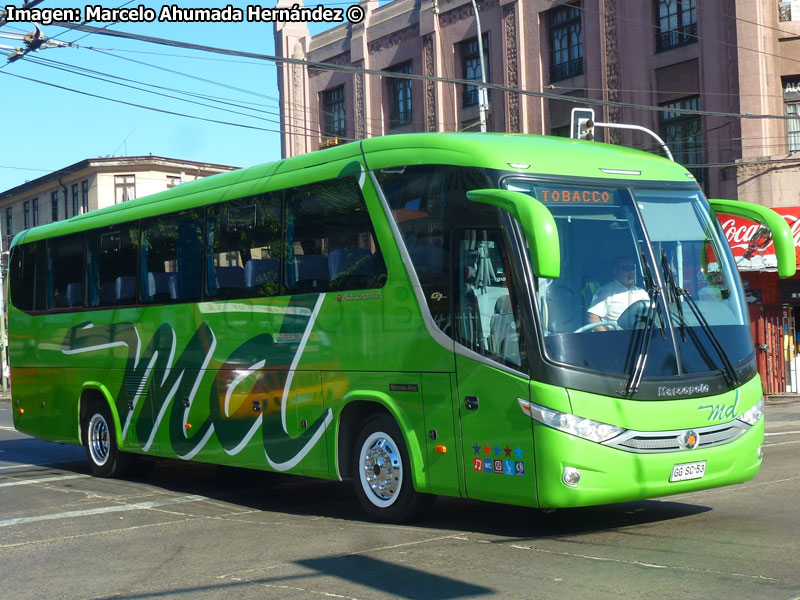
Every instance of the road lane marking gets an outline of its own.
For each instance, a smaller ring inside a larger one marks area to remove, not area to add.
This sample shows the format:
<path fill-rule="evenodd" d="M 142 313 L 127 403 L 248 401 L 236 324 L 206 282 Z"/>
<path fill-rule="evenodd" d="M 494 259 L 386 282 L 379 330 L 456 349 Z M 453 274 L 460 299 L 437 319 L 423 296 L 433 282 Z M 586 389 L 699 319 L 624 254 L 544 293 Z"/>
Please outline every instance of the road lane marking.
<path fill-rule="evenodd" d="M 151 509 L 166 506 L 209 499 L 207 497 L 198 495 L 187 495 L 168 499 L 113 506 L 99 507 L 97 508 L 28 517 L 24 517 L 0 520 L 0 527 L 37 522 L 103 514 L 118 512 L 122 512 Z"/>
<path fill-rule="evenodd" d="M 27 479 L 17 480 L 0 483 L 0 487 L 7 487 L 25 485 L 34 484 L 49 483 L 53 482 L 74 479 L 91 477 L 87 474 L 76 474 L 72 475 L 63 475 L 45 478 L 35 479 Z"/>
<path fill-rule="evenodd" d="M 6 431 L 10 431 L 14 432 L 18 431 L 13 427 L 5 426 L 0 426 L 0 430 Z"/>
<path fill-rule="evenodd" d="M 75 459 L 75 460 L 41 463 L 37 464 L 31 463 L 19 463 L 11 465 L 0 466 L 0 470 L 15 469 L 21 468 L 38 467 L 47 467 L 64 464 L 73 464 L 77 462 L 81 462 L 81 459 Z"/>
<path fill-rule="evenodd" d="M 790 431 L 786 432 L 769 432 L 765 433 L 765 436 L 789 435 L 794 434 L 800 434 L 800 431 Z"/>

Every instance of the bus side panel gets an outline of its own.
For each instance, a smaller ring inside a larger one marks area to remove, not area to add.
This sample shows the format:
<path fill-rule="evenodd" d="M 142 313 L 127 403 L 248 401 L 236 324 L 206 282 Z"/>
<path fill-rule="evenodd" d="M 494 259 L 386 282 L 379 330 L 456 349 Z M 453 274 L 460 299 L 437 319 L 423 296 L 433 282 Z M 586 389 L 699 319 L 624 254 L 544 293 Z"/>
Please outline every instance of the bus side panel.
<path fill-rule="evenodd" d="M 454 403 L 456 399 L 454 392 L 455 386 L 450 374 L 422 373 L 422 386 L 425 414 L 425 429 L 428 433 L 425 437 L 429 492 L 452 496 L 460 496 L 463 492 L 463 471 L 459 449 L 459 438 L 456 434 L 457 430 L 457 416 L 454 412 Z"/>
<path fill-rule="evenodd" d="M 323 390 L 326 400 L 326 409 L 330 409 L 333 415 L 340 416 L 344 408 L 352 402 L 362 403 L 365 412 L 359 414 L 363 419 L 368 420 L 367 413 L 372 414 L 382 408 L 388 411 L 395 420 L 402 433 L 407 447 L 415 490 L 429 491 L 425 438 L 426 434 L 424 417 L 420 374 L 405 372 L 358 372 L 338 373 L 324 373 L 323 380 Z M 351 424 L 357 437 L 364 424 L 363 420 Z M 342 452 L 352 457 L 356 451 L 353 445 L 341 448 Z M 331 436 L 330 451 L 336 453 L 334 436 Z M 336 477 L 335 471 L 329 476 Z M 347 457 L 339 457 L 340 462 Z"/>

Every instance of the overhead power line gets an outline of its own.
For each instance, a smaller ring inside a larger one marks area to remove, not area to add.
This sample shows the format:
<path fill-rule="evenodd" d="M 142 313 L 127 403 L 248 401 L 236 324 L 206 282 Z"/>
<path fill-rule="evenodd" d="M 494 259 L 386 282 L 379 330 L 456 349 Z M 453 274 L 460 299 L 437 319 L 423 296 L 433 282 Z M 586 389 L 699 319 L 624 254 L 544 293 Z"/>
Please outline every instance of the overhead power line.
<path fill-rule="evenodd" d="M 247 58 L 285 64 L 304 66 L 313 69 L 380 76 L 389 78 L 428 81 L 475 86 L 476 82 L 471 80 L 410 73 L 404 73 L 306 60 L 216 47 L 126 32 L 110 30 L 77 23 L 61 22 L 54 22 L 53 25 L 70 29 L 118 38 L 128 39 L 173 47 Z M 585 105 L 610 106 L 659 112 L 664 111 L 663 107 L 590 98 L 580 98 L 521 89 L 494 83 L 486 83 L 484 87 L 501 92 L 519 94 L 539 98 L 562 101 Z M 792 117 L 780 115 L 741 113 L 731 113 L 716 111 L 670 108 L 670 112 L 682 114 L 727 117 L 743 119 L 768 119 L 787 120 Z"/>

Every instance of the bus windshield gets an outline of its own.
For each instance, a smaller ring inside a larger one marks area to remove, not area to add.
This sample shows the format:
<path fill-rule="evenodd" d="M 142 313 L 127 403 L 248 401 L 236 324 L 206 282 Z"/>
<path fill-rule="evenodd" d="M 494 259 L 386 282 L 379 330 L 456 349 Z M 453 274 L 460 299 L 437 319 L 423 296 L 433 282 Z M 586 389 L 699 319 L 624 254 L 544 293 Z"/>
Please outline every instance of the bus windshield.
<path fill-rule="evenodd" d="M 746 309 L 730 255 L 699 189 L 643 189 L 595 185 L 556 184 L 506 178 L 505 188 L 530 194 L 548 207 L 557 223 L 561 247 L 561 276 L 557 279 L 535 277 L 535 298 L 545 354 L 549 360 L 578 368 L 631 376 L 638 361 L 643 378 L 723 371 L 735 381 L 735 369 L 753 357 Z M 645 338 L 641 330 L 650 330 Z"/>

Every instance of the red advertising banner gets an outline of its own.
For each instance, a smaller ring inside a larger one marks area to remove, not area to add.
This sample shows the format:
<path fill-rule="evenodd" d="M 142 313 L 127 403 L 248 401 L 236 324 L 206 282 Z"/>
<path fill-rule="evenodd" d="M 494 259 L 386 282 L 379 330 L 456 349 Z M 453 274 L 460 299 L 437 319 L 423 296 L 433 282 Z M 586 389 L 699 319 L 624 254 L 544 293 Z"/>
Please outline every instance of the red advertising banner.
<path fill-rule="evenodd" d="M 772 270 L 777 269 L 777 262 L 771 237 L 767 239 L 766 232 L 759 223 L 741 217 L 724 214 L 717 214 L 726 238 L 732 249 L 737 266 L 740 271 L 749 271 Z M 794 238 L 796 259 L 798 266 L 800 266 L 800 205 L 791 207 L 780 207 L 773 209 L 784 217 L 790 227 Z"/>

